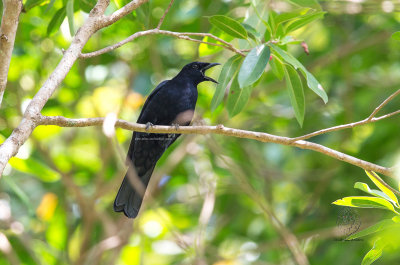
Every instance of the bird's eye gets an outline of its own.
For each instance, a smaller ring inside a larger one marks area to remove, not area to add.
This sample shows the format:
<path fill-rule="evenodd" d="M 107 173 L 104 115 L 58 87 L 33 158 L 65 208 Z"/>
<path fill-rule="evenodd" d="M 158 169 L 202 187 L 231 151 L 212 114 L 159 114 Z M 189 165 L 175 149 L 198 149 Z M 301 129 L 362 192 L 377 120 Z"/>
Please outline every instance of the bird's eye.
<path fill-rule="evenodd" d="M 191 67 L 194 69 L 198 69 L 198 65 L 195 64 Z"/>

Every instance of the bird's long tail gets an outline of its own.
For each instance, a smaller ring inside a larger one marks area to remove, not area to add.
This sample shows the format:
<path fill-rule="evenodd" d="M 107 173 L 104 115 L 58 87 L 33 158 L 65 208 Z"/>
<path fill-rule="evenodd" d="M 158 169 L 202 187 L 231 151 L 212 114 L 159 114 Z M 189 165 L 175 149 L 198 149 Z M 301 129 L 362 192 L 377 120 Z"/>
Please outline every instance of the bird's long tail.
<path fill-rule="evenodd" d="M 136 191 L 134 186 L 131 182 L 129 178 L 127 173 L 124 178 L 114 202 L 114 211 L 119 212 L 123 211 L 125 215 L 129 218 L 134 218 L 137 216 L 143 200 L 143 197 L 140 192 Z M 143 196 L 148 184 L 151 176 L 154 169 L 153 167 L 140 177 L 144 187 Z"/>

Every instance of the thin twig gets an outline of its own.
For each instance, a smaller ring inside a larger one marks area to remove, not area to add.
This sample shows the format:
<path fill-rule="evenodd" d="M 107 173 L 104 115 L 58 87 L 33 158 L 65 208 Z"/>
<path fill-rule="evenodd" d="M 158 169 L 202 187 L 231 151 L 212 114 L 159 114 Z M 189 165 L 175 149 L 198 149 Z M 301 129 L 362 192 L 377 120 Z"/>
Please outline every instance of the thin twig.
<path fill-rule="evenodd" d="M 373 119 L 378 112 L 389 102 L 395 97 L 400 94 L 400 89 L 399 89 L 383 101 L 371 114 L 367 119 L 368 121 L 369 119 L 369 121 Z"/>
<path fill-rule="evenodd" d="M 159 29 L 160 29 L 161 26 L 164 20 L 172 5 L 174 1 L 175 0 L 171 0 L 163 15 L 160 20 L 156 28 Z"/>
<path fill-rule="evenodd" d="M 119 127 L 124 129 L 141 132 L 156 133 L 169 133 L 192 134 L 210 134 L 210 133 L 222 135 L 256 140 L 262 142 L 268 142 L 298 147 L 299 148 L 312 150 L 332 157 L 367 170 L 375 171 L 384 175 L 392 177 L 393 173 L 391 169 L 371 163 L 318 144 L 302 140 L 293 141 L 293 138 L 279 136 L 261 132 L 248 131 L 239 129 L 227 128 L 222 125 L 212 126 L 182 126 L 178 128 L 174 126 L 159 126 L 159 125 L 146 129 L 146 125 L 143 124 L 131 123 L 124 120 L 117 120 L 114 127 Z M 37 118 L 38 125 L 56 125 L 62 127 L 77 127 L 100 126 L 104 123 L 104 118 L 69 119 L 62 116 L 41 116 Z"/>
<path fill-rule="evenodd" d="M 137 32 L 123 40 L 110 46 L 101 49 L 93 52 L 87 53 L 82 53 L 79 58 L 89 58 L 97 56 L 111 51 L 116 49 L 129 42 L 130 42 L 139 37 L 149 35 L 165 35 L 172 36 L 177 38 L 195 42 L 199 43 L 203 43 L 208 45 L 221 47 L 232 51 L 242 56 L 246 56 L 242 51 L 236 48 L 231 44 L 211 34 L 207 33 L 175 32 L 172 31 L 160 30 L 156 28 L 154 29 Z M 222 44 L 208 42 L 188 37 L 191 36 L 196 36 L 209 37 L 216 40 Z"/>
<path fill-rule="evenodd" d="M 400 94 L 400 89 L 399 89 L 387 98 L 377 107 L 375 109 L 368 117 L 360 121 L 355 122 L 336 126 L 324 129 L 319 130 L 302 136 L 292 138 L 294 142 L 295 141 L 308 139 L 312 137 L 330 132 L 336 131 L 344 129 L 351 128 L 361 125 L 367 124 L 379 121 L 386 118 L 396 115 L 400 113 L 400 110 L 395 111 L 378 117 L 375 117 L 376 114 L 390 101 L 395 97 Z"/>

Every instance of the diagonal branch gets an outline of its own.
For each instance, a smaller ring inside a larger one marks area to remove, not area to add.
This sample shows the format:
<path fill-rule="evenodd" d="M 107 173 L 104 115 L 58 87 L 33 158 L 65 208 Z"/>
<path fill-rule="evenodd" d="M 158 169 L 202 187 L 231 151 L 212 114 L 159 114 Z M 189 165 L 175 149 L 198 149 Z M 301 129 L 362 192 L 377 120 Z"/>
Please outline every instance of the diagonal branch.
<path fill-rule="evenodd" d="M 1 22 L 0 33 L 0 97 L 0 107 L 2 102 L 5 89 L 6 89 L 8 72 L 10 64 L 12 53 L 14 46 L 15 37 L 19 22 L 19 18 L 22 8 L 22 0 L 3 0 L 3 14 Z"/>
<path fill-rule="evenodd" d="M 115 127 L 141 132 L 156 133 L 168 133 L 191 134 L 215 134 L 255 140 L 262 142 L 268 142 L 298 147 L 299 148 L 312 150 L 367 170 L 375 171 L 384 175 L 392 177 L 393 173 L 391 169 L 362 160 L 316 143 L 302 140 L 294 141 L 294 138 L 284 137 L 261 132 L 248 131 L 244 130 L 224 127 L 223 125 L 211 126 L 182 126 L 178 128 L 174 126 L 156 126 L 146 129 L 146 125 L 142 124 L 132 123 L 122 120 L 117 120 Z M 62 127 L 77 127 L 100 126 L 104 123 L 104 118 L 69 119 L 62 116 L 40 116 L 38 119 L 38 125 L 56 125 Z"/>
<path fill-rule="evenodd" d="M 319 130 L 302 136 L 296 137 L 293 138 L 293 141 L 303 140 L 308 139 L 315 136 L 327 133 L 344 129 L 351 128 L 361 125 L 364 125 L 369 123 L 373 123 L 392 116 L 396 115 L 400 113 L 400 110 L 395 111 L 378 117 L 375 117 L 378 112 L 390 101 L 395 97 L 400 94 L 400 89 L 399 89 L 387 98 L 377 107 L 375 109 L 368 117 L 360 121 L 341 125 Z"/>
<path fill-rule="evenodd" d="M 84 46 L 91 36 L 100 29 L 114 22 L 146 1 L 147 0 L 140 0 L 132 1 L 108 17 L 104 17 L 104 13 L 109 4 L 109 0 L 98 0 L 85 22 L 75 35 L 69 47 L 64 54 L 58 65 L 36 94 L 26 109 L 22 120 L 19 125 L 15 128 L 11 134 L 0 146 L 0 175 L 1 175 L 10 158 L 17 154 L 18 150 L 27 140 L 36 126 L 37 126 L 41 116 L 40 112 L 46 103 L 59 85 L 64 79 L 81 53 Z"/>
<path fill-rule="evenodd" d="M 163 22 L 167 14 L 172 6 L 172 5 L 174 1 L 175 0 L 171 0 L 163 15 L 160 20 L 156 28 L 159 29 L 160 29 Z"/>

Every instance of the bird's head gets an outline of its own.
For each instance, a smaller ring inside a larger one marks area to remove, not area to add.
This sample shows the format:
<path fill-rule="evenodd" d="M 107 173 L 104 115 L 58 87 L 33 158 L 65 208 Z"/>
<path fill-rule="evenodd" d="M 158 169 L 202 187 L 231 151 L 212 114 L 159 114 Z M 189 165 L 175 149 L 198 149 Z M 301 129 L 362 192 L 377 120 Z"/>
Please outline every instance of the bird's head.
<path fill-rule="evenodd" d="M 188 78 L 194 81 L 196 85 L 204 81 L 211 81 L 215 83 L 219 83 L 217 81 L 212 78 L 205 75 L 205 71 L 210 68 L 221 64 L 217 63 L 213 63 L 197 62 L 193 62 L 184 66 L 180 73 L 179 72 L 178 76 L 183 76 Z"/>

